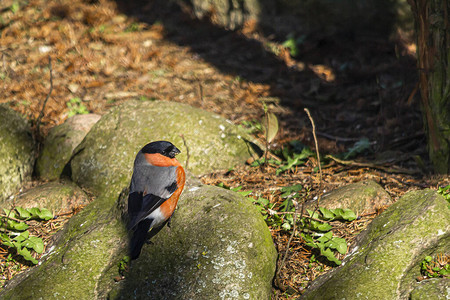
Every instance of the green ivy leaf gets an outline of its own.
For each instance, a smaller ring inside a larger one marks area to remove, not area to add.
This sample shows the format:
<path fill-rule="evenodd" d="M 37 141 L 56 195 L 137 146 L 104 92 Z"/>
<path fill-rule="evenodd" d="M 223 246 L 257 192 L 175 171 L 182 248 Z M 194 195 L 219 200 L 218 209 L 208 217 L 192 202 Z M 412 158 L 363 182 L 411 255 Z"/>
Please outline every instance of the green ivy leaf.
<path fill-rule="evenodd" d="M 311 230 L 326 232 L 330 231 L 332 228 L 333 227 L 329 224 L 320 222 L 313 220 L 311 220 L 310 225 Z"/>
<path fill-rule="evenodd" d="M 29 232 L 27 231 L 23 231 L 25 232 L 21 232 L 20 234 L 13 238 L 13 240 L 18 242 L 22 242 L 27 239 L 29 238 Z"/>
<path fill-rule="evenodd" d="M 14 247 L 13 243 L 12 243 L 11 239 L 8 235 L 3 233 L 3 234 L 0 235 L 1 242 L 5 245 L 9 247 Z"/>
<path fill-rule="evenodd" d="M 44 249 L 44 244 L 42 239 L 38 237 L 32 236 L 30 237 L 22 243 L 25 247 L 32 249 L 36 252 L 38 253 L 42 253 Z"/>
<path fill-rule="evenodd" d="M 291 194 L 300 192 L 303 188 L 304 187 L 300 184 L 290 186 L 282 187 L 280 191 L 282 192 L 281 198 L 285 198 L 291 195 Z"/>
<path fill-rule="evenodd" d="M 332 238 L 333 233 L 330 231 L 326 233 L 317 239 L 317 241 L 322 242 L 320 243 L 325 243 L 331 240 Z"/>
<path fill-rule="evenodd" d="M 329 220 L 330 220 L 334 219 L 335 215 L 332 211 L 323 207 L 319 207 L 319 209 L 322 214 L 324 219 Z"/>
<path fill-rule="evenodd" d="M 349 209 L 344 209 L 339 208 L 335 209 L 331 209 L 330 211 L 335 214 L 335 219 L 340 219 L 348 221 L 352 221 L 356 219 L 357 217 L 355 213 L 351 210 Z"/>
<path fill-rule="evenodd" d="M 27 229 L 28 229 L 29 226 L 25 223 L 23 222 L 19 222 L 12 220 L 8 219 L 7 222 L 7 228 L 11 230 L 19 231 L 23 231 Z"/>
<path fill-rule="evenodd" d="M 342 264 L 341 263 L 341 261 L 336 258 L 332 250 L 328 248 L 323 249 L 325 250 L 321 250 L 321 255 L 325 256 L 328 260 L 337 264 L 338 265 Z"/>
<path fill-rule="evenodd" d="M 22 219 L 26 219 L 24 220 L 31 218 L 31 216 L 30 212 L 27 212 L 29 211 L 21 207 L 17 207 L 15 208 L 19 215 L 18 218 Z"/>
<path fill-rule="evenodd" d="M 307 211 L 310 217 L 316 219 L 320 218 L 319 217 L 319 216 L 318 212 L 314 210 L 313 212 L 313 210 L 307 209 Z"/>
<path fill-rule="evenodd" d="M 31 254 L 29 250 L 26 248 L 17 247 L 17 253 L 23 257 L 25 259 L 33 263 L 33 264 L 37 264 L 38 262 Z"/>
<path fill-rule="evenodd" d="M 6 216 L 13 218 L 17 218 L 17 216 L 15 212 L 7 209 L 3 209 L 5 213 Z"/>
<path fill-rule="evenodd" d="M 340 253 L 344 255 L 346 254 L 347 250 L 347 244 L 345 239 L 341 238 L 334 237 L 324 245 L 326 245 L 328 247 L 336 250 Z"/>
<path fill-rule="evenodd" d="M 32 208 L 28 209 L 28 210 L 32 216 L 33 219 L 38 219 L 47 221 L 53 218 L 53 214 L 47 209 L 43 208 L 42 209 L 35 207 L 36 208 Z"/>

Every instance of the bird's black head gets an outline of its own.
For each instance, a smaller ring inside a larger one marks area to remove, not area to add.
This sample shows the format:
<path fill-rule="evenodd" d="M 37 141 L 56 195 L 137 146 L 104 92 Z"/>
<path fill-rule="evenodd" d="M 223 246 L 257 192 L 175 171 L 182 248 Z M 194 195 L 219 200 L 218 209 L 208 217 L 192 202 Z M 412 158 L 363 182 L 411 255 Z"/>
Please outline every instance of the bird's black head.
<path fill-rule="evenodd" d="M 174 158 L 176 155 L 180 153 L 180 150 L 171 143 L 166 141 L 156 141 L 148 144 L 143 147 L 141 151 L 144 153 L 155 154 L 155 153 L 164 155 L 165 156 L 170 158 Z"/>

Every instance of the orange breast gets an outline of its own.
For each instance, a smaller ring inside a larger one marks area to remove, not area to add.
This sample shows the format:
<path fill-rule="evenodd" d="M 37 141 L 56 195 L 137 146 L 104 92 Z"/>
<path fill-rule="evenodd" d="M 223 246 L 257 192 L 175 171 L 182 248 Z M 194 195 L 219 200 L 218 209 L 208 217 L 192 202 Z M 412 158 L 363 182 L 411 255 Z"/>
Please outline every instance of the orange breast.
<path fill-rule="evenodd" d="M 177 183 L 178 187 L 172 195 L 171 197 L 161 204 L 160 208 L 162 213 L 168 218 L 172 215 L 177 205 L 177 203 L 182 192 L 185 184 L 185 174 L 184 169 L 180 166 L 176 169 L 177 175 Z M 177 160 L 178 166 L 179 164 Z"/>
<path fill-rule="evenodd" d="M 150 154 L 148 153 L 144 153 L 144 158 L 145 156 L 146 161 L 154 166 L 162 167 L 177 166 L 181 166 L 181 165 L 176 158 L 170 158 L 161 154 L 155 153 Z"/>

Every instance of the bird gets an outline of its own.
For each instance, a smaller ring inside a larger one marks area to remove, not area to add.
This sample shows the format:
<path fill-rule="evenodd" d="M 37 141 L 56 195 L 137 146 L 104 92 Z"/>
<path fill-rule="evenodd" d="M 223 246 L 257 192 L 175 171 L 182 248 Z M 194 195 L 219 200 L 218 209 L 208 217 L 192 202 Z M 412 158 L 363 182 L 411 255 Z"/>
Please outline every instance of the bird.
<path fill-rule="evenodd" d="M 185 171 L 175 156 L 181 151 L 169 141 L 155 141 L 145 145 L 137 154 L 135 159 L 128 198 L 128 213 L 129 219 L 128 228 L 131 236 L 129 246 L 129 255 L 131 260 L 135 260 L 140 256 L 141 250 L 146 241 L 158 233 L 170 220 L 177 206 L 178 200 L 183 190 L 185 183 Z"/>

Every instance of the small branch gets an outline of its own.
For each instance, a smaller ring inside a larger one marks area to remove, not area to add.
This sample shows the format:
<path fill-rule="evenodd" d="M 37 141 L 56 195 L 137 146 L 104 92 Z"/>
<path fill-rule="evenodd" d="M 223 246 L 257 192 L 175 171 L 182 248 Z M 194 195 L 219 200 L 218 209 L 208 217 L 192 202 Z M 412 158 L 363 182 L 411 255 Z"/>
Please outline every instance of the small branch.
<path fill-rule="evenodd" d="M 50 81 L 50 88 L 48 93 L 44 101 L 39 115 L 36 122 L 36 130 L 39 137 L 40 135 L 40 127 L 42 119 L 44 115 L 44 113 L 45 107 L 53 90 L 53 84 L 52 65 L 51 56 L 49 56 L 48 61 L 49 59 L 49 63 Z"/>
<path fill-rule="evenodd" d="M 265 114 L 266 123 L 265 142 L 265 147 L 264 163 L 264 167 L 265 171 L 267 169 L 268 161 L 267 161 L 269 149 L 269 144 L 268 137 L 270 125 L 269 122 L 269 118 L 267 109 L 264 110 Z"/>
<path fill-rule="evenodd" d="M 185 165 L 185 169 L 188 170 L 188 165 L 190 157 L 190 155 L 189 148 L 188 148 L 186 140 L 183 134 L 180 134 L 181 139 L 182 138 L 184 145 L 186 149 L 186 154 L 187 156 Z"/>
<path fill-rule="evenodd" d="M 414 170 L 406 169 L 398 167 L 387 167 L 371 163 L 366 163 L 358 162 L 351 160 L 342 160 L 335 157 L 331 155 L 326 155 L 326 158 L 329 158 L 342 165 L 348 166 L 365 167 L 370 168 L 377 169 L 390 173 L 397 173 L 413 175 L 414 174 L 420 173 L 420 170 Z"/>
<path fill-rule="evenodd" d="M 300 214 L 303 217 L 304 205 L 302 202 L 301 208 L 301 212 L 299 213 L 299 209 L 300 207 L 297 202 L 293 200 L 295 208 L 294 216 L 293 221 L 293 228 L 292 233 L 290 237 L 286 246 L 286 250 L 284 254 L 283 258 L 277 271 L 275 279 L 278 287 L 284 289 L 279 279 L 279 274 L 281 270 L 284 266 L 288 253 L 290 246 L 291 241 L 296 234 L 297 228 L 297 216 Z M 320 156 L 317 139 L 315 130 L 315 126 L 314 121 L 311 116 L 309 110 L 306 108 L 304 109 L 308 116 L 310 120 L 312 125 L 313 135 L 314 138 L 317 157 L 319 170 L 320 179 L 319 184 L 319 191 L 323 190 L 322 189 L 322 171 L 320 161 Z M 318 210 L 321 195 L 319 192 L 319 196 L 317 201 L 317 205 L 315 210 Z M 314 220 L 321 221 L 316 219 L 310 218 Z"/>
<path fill-rule="evenodd" d="M 318 165 L 320 178 L 319 187 L 321 191 L 322 179 L 322 171 L 320 161 L 320 155 L 318 145 L 317 136 L 316 138 L 315 124 L 313 119 L 308 109 L 306 108 L 304 108 L 304 110 L 307 114 L 309 118 L 312 125 L 314 141 L 315 141 L 315 145 L 318 162 Z"/>
<path fill-rule="evenodd" d="M 22 220 L 14 218 L 4 214 L 0 214 L 1 219 L 2 218 L 6 218 L 17 222 L 23 222 L 26 220 Z"/>
<path fill-rule="evenodd" d="M 298 201 L 292 200 L 293 204 L 294 204 L 295 210 L 293 221 L 293 230 L 291 235 L 286 246 L 286 249 L 281 262 L 278 268 L 275 278 L 277 286 L 281 289 L 286 290 L 286 289 L 281 283 L 279 279 L 279 275 L 282 269 L 283 268 L 287 257 L 291 242 L 296 233 L 296 228 L 297 218 L 299 207 L 299 206 L 297 202 Z"/>

